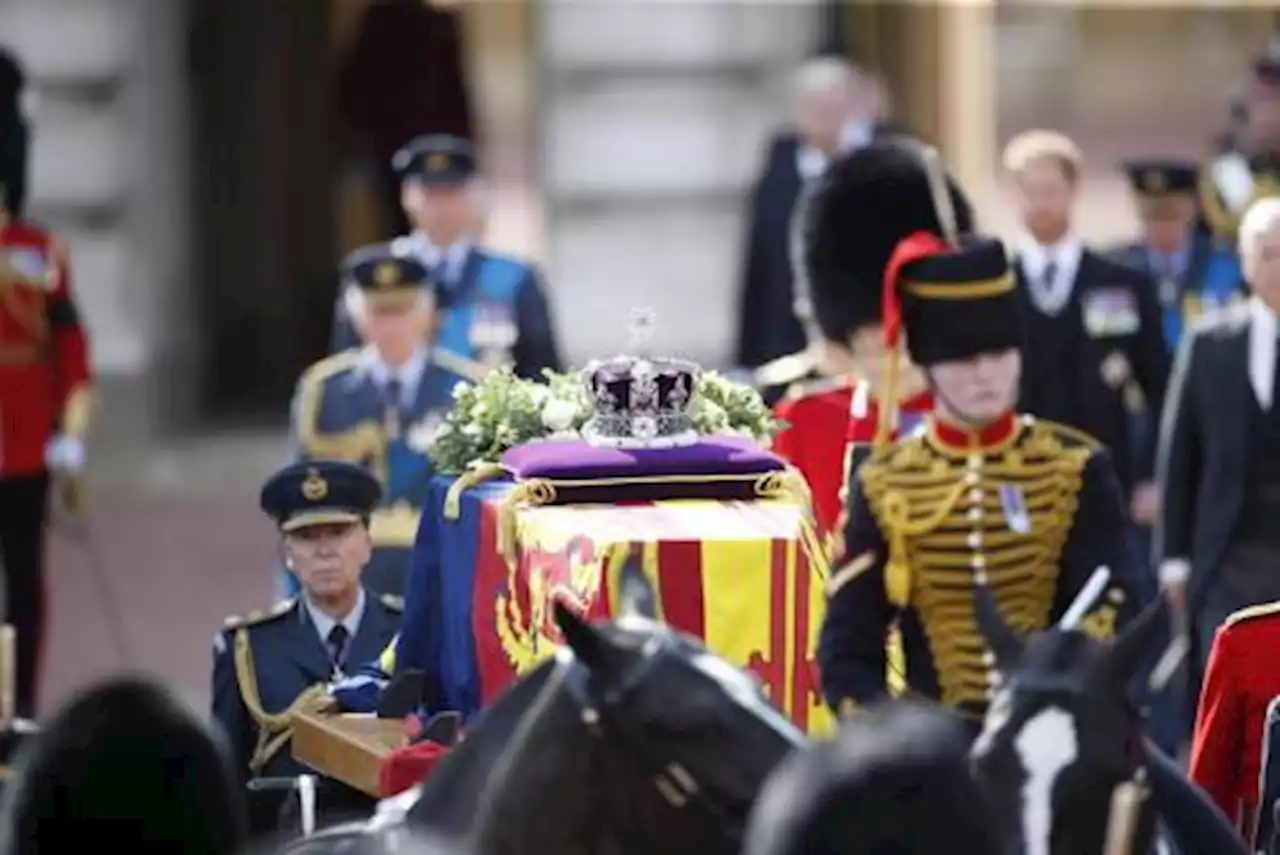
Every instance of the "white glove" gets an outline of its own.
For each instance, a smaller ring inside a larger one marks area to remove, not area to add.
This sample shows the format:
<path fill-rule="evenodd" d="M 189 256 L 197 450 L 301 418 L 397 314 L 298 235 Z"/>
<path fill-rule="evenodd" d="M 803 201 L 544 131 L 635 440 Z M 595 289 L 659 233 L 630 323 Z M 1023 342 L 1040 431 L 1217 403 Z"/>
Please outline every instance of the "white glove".
<path fill-rule="evenodd" d="M 46 464 L 51 470 L 76 474 L 83 472 L 86 461 L 86 453 L 83 440 L 78 437 L 66 435 L 58 435 L 48 442 L 45 449 L 45 458 Z"/>

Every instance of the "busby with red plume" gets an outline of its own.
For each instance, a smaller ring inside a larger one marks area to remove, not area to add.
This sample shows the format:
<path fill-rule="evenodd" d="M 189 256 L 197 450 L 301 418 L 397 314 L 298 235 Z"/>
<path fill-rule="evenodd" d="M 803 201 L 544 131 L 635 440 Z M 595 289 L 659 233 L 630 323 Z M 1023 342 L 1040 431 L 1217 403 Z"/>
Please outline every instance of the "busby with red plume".
<path fill-rule="evenodd" d="M 1021 347 L 1023 334 L 1021 312 L 1005 247 L 999 240 L 982 236 L 966 236 L 955 246 L 923 231 L 900 242 L 885 272 L 884 326 L 886 345 L 896 347 L 898 336 L 905 332 L 907 350 L 913 363 L 923 367 Z"/>
<path fill-rule="evenodd" d="M 825 338 L 846 345 L 855 329 L 882 321 L 882 287 L 885 269 L 899 241 L 915 232 L 943 233 L 919 143 L 906 137 L 888 137 L 837 158 L 810 193 L 800 214 L 802 277 L 808 284 L 815 321 Z M 955 183 L 948 181 L 957 230 L 963 234 L 972 230 L 972 211 L 969 201 Z"/>
<path fill-rule="evenodd" d="M 25 201 L 29 132 L 22 105 L 26 79 L 22 66 L 13 54 L 0 47 L 0 206 L 16 217 L 20 215 Z"/>

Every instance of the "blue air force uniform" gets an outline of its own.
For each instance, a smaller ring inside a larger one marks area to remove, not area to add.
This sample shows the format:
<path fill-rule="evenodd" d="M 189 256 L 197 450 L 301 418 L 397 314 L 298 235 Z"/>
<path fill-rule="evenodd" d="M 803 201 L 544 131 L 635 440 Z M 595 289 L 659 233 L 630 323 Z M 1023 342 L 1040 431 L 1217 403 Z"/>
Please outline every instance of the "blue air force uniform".
<path fill-rule="evenodd" d="M 446 348 L 424 343 L 406 363 L 394 368 L 383 363 L 373 345 L 343 351 L 314 364 L 300 378 L 293 406 L 292 430 L 296 451 L 300 459 L 349 461 L 366 467 L 386 485 L 382 505 L 372 514 L 371 529 L 375 552 L 364 581 L 375 593 L 402 595 L 420 515 L 434 470 L 426 450 L 452 404 L 452 389 L 465 378 L 456 355 Z M 349 278 L 369 302 L 416 300 L 422 288 L 432 288 L 425 266 L 413 258 L 394 255 L 384 246 L 356 251 L 348 262 Z M 296 581 L 288 589 L 296 592 Z"/>
<path fill-rule="evenodd" d="M 378 656 L 399 629 L 402 601 L 389 595 L 378 596 L 361 587 L 354 609 L 338 623 L 303 597 L 284 600 L 268 611 L 229 618 L 214 640 L 212 708 L 214 717 L 226 733 L 238 773 L 246 778 L 292 776 L 306 772 L 288 751 L 292 716 L 301 705 L 324 696 L 328 684 L 342 678 L 344 672 Z M 288 532 L 310 525 L 366 520 L 378 500 L 380 487 L 375 479 L 359 467 L 338 463 L 292 464 L 272 478 L 262 490 L 262 507 Z"/>
<path fill-rule="evenodd" d="M 1243 297 L 1241 268 L 1233 253 L 1223 248 L 1210 236 L 1194 229 L 1194 221 L 1188 221 L 1185 245 L 1171 254 L 1163 253 L 1142 241 L 1120 247 L 1114 254 L 1117 261 L 1150 274 L 1157 287 L 1157 295 L 1162 310 L 1164 339 L 1169 352 L 1173 354 L 1186 326 L 1201 314 L 1224 307 Z M 1180 205 L 1193 212 L 1199 178 L 1197 165 L 1190 162 L 1158 160 L 1137 160 L 1127 162 L 1124 167 L 1144 220 L 1180 216 Z"/>
<path fill-rule="evenodd" d="M 450 308 L 437 331 L 436 344 L 456 356 L 488 368 L 511 362 L 518 376 L 538 378 L 544 369 L 560 370 L 561 363 L 541 275 L 532 265 L 511 256 L 478 247 L 471 240 L 443 248 L 433 245 L 425 235 L 417 233 L 395 239 L 391 244 L 394 253 L 422 262 Z M 464 184 L 475 176 L 478 167 L 473 149 L 469 142 L 449 135 L 417 138 L 395 155 L 394 166 L 402 181 L 415 181 L 431 186 Z M 341 288 L 335 310 L 331 351 L 336 353 L 359 345 L 359 338 L 345 309 Z"/>

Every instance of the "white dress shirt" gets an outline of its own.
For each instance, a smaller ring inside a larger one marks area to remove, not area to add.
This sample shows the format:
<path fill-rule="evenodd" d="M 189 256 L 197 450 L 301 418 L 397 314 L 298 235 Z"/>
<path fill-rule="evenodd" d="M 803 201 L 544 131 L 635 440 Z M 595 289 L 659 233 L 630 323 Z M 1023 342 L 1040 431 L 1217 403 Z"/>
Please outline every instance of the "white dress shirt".
<path fill-rule="evenodd" d="M 384 390 L 389 382 L 396 380 L 400 382 L 401 405 L 406 407 L 411 405 L 416 398 L 418 388 L 429 362 L 427 350 L 423 346 L 416 347 L 411 357 L 400 366 L 392 367 L 382 360 L 375 347 L 367 344 L 361 352 L 359 359 L 359 369 L 369 377 L 380 390 Z"/>
<path fill-rule="evenodd" d="M 366 595 L 362 586 L 358 591 L 356 603 L 350 612 L 340 620 L 336 620 L 318 607 L 304 594 L 302 601 L 309 617 L 323 645 L 328 649 L 329 633 L 339 624 L 345 627 L 348 633 L 348 646 L 357 633 L 366 607 Z"/>
<path fill-rule="evenodd" d="M 1084 247 L 1076 236 L 1069 235 L 1052 245 L 1042 245 L 1027 237 L 1019 244 L 1019 258 L 1033 304 L 1043 313 L 1056 316 L 1069 302 L 1073 290 Z M 1045 280 L 1046 269 L 1052 261 L 1056 268 L 1052 283 Z"/>
<path fill-rule="evenodd" d="M 475 242 L 469 237 L 461 239 L 447 247 L 441 247 L 434 244 L 423 234 L 419 232 L 409 236 L 409 251 L 432 271 L 442 266 L 445 283 L 437 283 L 451 286 L 456 284 L 461 275 L 468 255 Z"/>
<path fill-rule="evenodd" d="M 819 177 L 826 171 L 831 159 L 826 153 L 816 147 L 802 143 L 796 153 L 796 166 L 801 179 L 806 183 Z M 838 152 L 842 154 L 862 147 L 870 143 L 874 134 L 874 125 L 859 121 L 848 121 L 841 129 Z"/>
<path fill-rule="evenodd" d="M 1277 319 L 1275 314 L 1258 296 L 1252 296 L 1249 301 L 1249 337 L 1248 370 L 1250 382 L 1257 400 L 1264 411 L 1278 404 L 1272 400 L 1277 342 Z"/>

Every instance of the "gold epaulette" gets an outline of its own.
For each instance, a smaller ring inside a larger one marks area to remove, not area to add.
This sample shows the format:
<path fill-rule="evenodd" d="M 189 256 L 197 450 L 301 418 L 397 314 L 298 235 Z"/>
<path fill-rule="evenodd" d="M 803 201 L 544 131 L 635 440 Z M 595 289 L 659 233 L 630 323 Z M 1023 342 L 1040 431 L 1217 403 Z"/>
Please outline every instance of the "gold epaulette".
<path fill-rule="evenodd" d="M 1238 610 L 1227 617 L 1223 623 L 1223 627 L 1232 627 L 1240 623 L 1256 618 L 1280 614 L 1280 600 L 1251 606 Z"/>
<path fill-rule="evenodd" d="M 404 597 L 391 594 L 382 594 L 379 598 L 381 604 L 389 610 L 398 613 L 403 612 L 404 606 Z"/>
<path fill-rule="evenodd" d="M 1034 443 L 1037 439 L 1055 441 L 1060 445 L 1066 448 L 1085 448 L 1091 450 L 1097 450 L 1102 448 L 1102 444 L 1094 437 L 1086 432 L 1062 423 L 1051 421 L 1036 419 L 1031 423 L 1031 434 L 1030 441 Z"/>
<path fill-rule="evenodd" d="M 293 609 L 297 602 L 296 598 L 288 598 L 277 603 L 268 610 L 254 610 L 243 616 L 230 616 L 225 619 L 223 627 L 224 631 L 259 625 L 282 617 Z"/>

